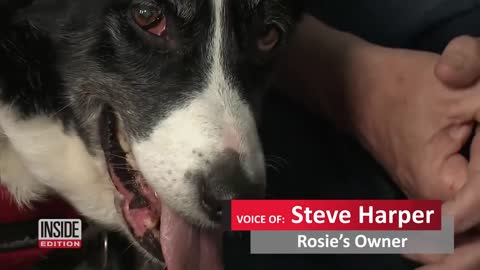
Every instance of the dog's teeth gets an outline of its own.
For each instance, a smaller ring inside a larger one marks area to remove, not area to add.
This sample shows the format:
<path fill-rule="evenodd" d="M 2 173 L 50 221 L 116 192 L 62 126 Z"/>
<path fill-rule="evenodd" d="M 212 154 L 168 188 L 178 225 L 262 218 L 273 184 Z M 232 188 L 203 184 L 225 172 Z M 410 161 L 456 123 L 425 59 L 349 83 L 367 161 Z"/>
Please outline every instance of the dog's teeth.
<path fill-rule="evenodd" d="M 118 138 L 119 143 L 123 150 L 127 153 L 131 152 L 130 145 L 127 140 L 125 134 L 122 132 L 118 132 L 117 136 Z"/>
<path fill-rule="evenodd" d="M 152 233 L 156 239 L 160 240 L 161 236 L 160 235 L 160 230 L 159 232 L 158 228 L 156 228 L 152 230 Z"/>
<path fill-rule="evenodd" d="M 156 197 L 158 200 L 159 197 L 157 192 L 154 192 L 155 199 Z"/>
<path fill-rule="evenodd" d="M 158 220 L 160 219 L 155 219 L 153 220 L 152 218 L 148 218 L 144 220 L 144 224 L 147 229 L 151 230 L 157 227 L 160 221 Z"/>
<path fill-rule="evenodd" d="M 126 157 L 127 161 L 134 170 L 138 170 L 138 167 L 136 162 L 135 159 L 132 154 L 128 153 L 127 152 Z"/>

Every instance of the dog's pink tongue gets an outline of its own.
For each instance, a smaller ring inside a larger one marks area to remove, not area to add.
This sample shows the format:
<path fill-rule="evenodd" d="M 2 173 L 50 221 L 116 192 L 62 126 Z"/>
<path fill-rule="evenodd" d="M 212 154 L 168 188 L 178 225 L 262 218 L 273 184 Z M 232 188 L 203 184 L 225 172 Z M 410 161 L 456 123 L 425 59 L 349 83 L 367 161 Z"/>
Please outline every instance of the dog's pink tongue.
<path fill-rule="evenodd" d="M 214 232 L 201 230 L 186 223 L 186 221 L 173 212 L 167 207 L 162 207 L 160 231 L 161 244 L 163 253 L 168 270 L 219 270 L 223 269 L 222 256 L 222 245 L 221 232 Z"/>

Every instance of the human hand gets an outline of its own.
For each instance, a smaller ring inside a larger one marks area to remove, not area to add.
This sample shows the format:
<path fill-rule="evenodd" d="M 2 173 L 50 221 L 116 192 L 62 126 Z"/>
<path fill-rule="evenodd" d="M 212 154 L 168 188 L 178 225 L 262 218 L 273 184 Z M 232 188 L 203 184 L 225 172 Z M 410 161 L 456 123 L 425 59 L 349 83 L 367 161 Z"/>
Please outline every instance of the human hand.
<path fill-rule="evenodd" d="M 461 36 L 452 40 L 448 45 L 442 54 L 442 55 L 435 68 L 435 73 L 438 79 L 442 81 L 447 86 L 453 88 L 461 89 L 472 86 L 480 77 L 480 39 L 468 36 Z"/>
<path fill-rule="evenodd" d="M 356 67 L 366 75 L 358 77 L 353 83 L 363 90 L 351 91 L 356 94 L 351 99 L 352 122 L 357 133 L 366 147 L 387 170 L 397 184 L 408 197 L 418 199 L 435 199 L 448 200 L 463 186 L 467 179 L 467 161 L 459 152 L 471 134 L 472 127 L 480 102 L 480 91 L 475 91 L 475 86 L 461 91 L 454 91 L 435 77 L 434 69 L 441 56 L 428 53 L 404 50 L 381 49 L 374 58 L 360 63 L 369 63 L 369 66 Z M 374 69 L 377 73 L 369 72 Z"/>
<path fill-rule="evenodd" d="M 441 55 L 417 51 L 391 49 L 374 45 L 345 32 L 341 32 L 331 28 L 312 17 L 306 16 L 293 37 L 291 44 L 284 57 L 284 63 L 280 65 L 279 86 L 286 94 L 306 105 L 311 110 L 330 120 L 339 127 L 357 135 L 363 144 L 387 170 L 401 189 L 411 198 L 434 199 L 448 200 L 463 186 L 467 178 L 467 161 L 459 152 L 472 133 L 472 124 L 476 110 L 480 103 L 480 91 L 473 91 L 474 87 L 461 91 L 451 91 L 465 80 L 452 76 L 450 69 L 444 67 L 445 61 L 436 68 Z M 443 84 L 434 74 L 446 77 Z"/>
<path fill-rule="evenodd" d="M 283 58 L 285 62 L 280 66 L 279 87 L 285 93 L 331 121 L 341 128 L 346 129 L 358 137 L 363 144 L 387 170 L 401 189 L 411 198 L 448 200 L 463 186 L 467 179 L 467 161 L 459 152 L 472 133 L 472 127 L 480 102 L 480 91 L 474 89 L 480 86 L 473 86 L 479 64 L 475 42 L 459 46 L 451 46 L 446 52 L 462 51 L 466 48 L 470 55 L 459 57 L 450 53 L 443 56 L 425 52 L 385 48 L 374 45 L 348 33 L 335 30 L 310 16 L 306 16 L 292 39 L 291 45 Z M 464 64 L 458 62 L 458 58 L 465 60 Z"/>
<path fill-rule="evenodd" d="M 454 216 L 455 222 L 455 231 L 457 234 L 457 246 L 453 255 L 445 256 L 419 255 L 412 256 L 411 258 L 426 264 L 421 270 L 464 269 L 480 269 L 480 240 L 479 233 L 474 228 L 480 224 L 480 196 L 477 194 L 480 189 L 480 133 L 478 127 L 471 146 L 471 155 L 468 167 L 468 181 L 465 185 L 452 199 L 445 203 L 444 208 L 444 212 L 448 215 Z M 480 75 L 480 40 L 470 37 L 464 37 L 455 38 L 445 50 L 435 70 L 436 76 L 447 85 L 461 89 L 468 87 L 477 82 Z M 477 117 L 476 121 L 480 121 Z"/>
<path fill-rule="evenodd" d="M 417 270 L 448 270 L 452 269 L 461 270 L 475 270 L 480 268 L 480 235 L 478 229 L 474 229 L 480 224 L 480 196 L 477 194 L 480 189 L 480 128 L 477 127 L 477 130 L 471 146 L 471 155 L 468 170 L 468 181 L 462 189 L 449 201 L 444 204 L 443 214 L 453 216 L 455 221 L 456 245 L 454 253 L 450 255 L 411 255 L 410 258 L 426 265 Z"/>

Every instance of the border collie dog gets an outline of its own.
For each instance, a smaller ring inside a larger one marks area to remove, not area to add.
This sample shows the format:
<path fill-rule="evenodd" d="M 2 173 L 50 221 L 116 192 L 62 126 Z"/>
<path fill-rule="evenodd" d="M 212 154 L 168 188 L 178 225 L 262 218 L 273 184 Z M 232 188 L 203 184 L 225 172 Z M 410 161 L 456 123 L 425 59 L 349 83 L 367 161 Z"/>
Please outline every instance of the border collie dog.
<path fill-rule="evenodd" d="M 262 95 L 272 82 L 272 68 L 293 29 L 299 11 L 290 0 L 37 0 L 33 1 L 1 0 L 0 8 L 0 181 L 11 193 L 19 205 L 25 205 L 53 194 L 61 195 L 85 217 L 109 229 L 123 232 L 146 256 L 171 270 L 198 269 L 213 270 L 222 268 L 220 241 L 221 201 L 237 198 L 254 198 L 262 196 L 265 186 L 264 159 L 256 128 Z"/>

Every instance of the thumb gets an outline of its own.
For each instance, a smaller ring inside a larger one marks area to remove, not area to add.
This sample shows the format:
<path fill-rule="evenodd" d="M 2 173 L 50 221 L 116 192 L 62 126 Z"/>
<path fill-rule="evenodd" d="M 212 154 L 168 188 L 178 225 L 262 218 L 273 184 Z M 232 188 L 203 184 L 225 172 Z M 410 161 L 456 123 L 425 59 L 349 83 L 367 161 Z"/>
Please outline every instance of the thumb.
<path fill-rule="evenodd" d="M 454 39 L 448 44 L 435 68 L 435 74 L 439 80 L 449 87 L 456 88 L 465 88 L 470 86 L 480 78 L 480 40 L 467 36 L 462 36 Z"/>
<path fill-rule="evenodd" d="M 437 189 L 439 189 L 437 198 L 446 201 L 454 198 L 457 193 L 464 187 L 467 181 L 468 177 L 468 161 L 462 155 L 458 153 L 449 157 L 445 160 L 440 172 L 441 183 L 443 183 L 442 188 L 438 187 Z"/>
<path fill-rule="evenodd" d="M 451 199 L 465 184 L 468 178 L 468 162 L 466 158 L 459 153 L 462 147 L 471 135 L 473 130 L 472 126 L 469 124 L 462 124 L 460 125 L 453 125 L 440 132 L 432 141 L 432 146 L 430 149 L 433 151 L 430 155 L 440 162 L 433 173 L 430 178 L 435 179 L 429 181 L 435 181 L 436 185 L 429 185 L 425 191 L 428 198 L 440 199 L 445 201 Z"/>
<path fill-rule="evenodd" d="M 471 149 L 471 156 L 469 164 L 469 177 L 468 181 L 460 191 L 456 194 L 454 198 L 444 204 L 443 209 L 444 213 L 448 215 L 453 215 L 455 220 L 455 229 L 456 233 L 461 233 L 467 231 L 479 223 L 480 223 L 480 197 L 478 193 L 480 189 L 480 138 L 479 127 L 472 142 Z"/>

